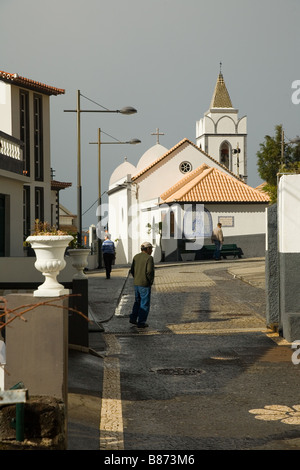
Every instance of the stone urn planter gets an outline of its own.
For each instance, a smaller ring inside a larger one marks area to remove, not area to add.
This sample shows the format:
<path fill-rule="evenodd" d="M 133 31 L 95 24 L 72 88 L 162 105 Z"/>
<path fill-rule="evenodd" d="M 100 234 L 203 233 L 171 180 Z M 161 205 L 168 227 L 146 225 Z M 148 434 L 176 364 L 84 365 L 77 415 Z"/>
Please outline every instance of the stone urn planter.
<path fill-rule="evenodd" d="M 34 235 L 27 237 L 26 241 L 30 243 L 35 252 L 36 257 L 35 268 L 45 276 L 45 282 L 39 286 L 37 290 L 34 291 L 33 295 L 37 297 L 57 297 L 61 295 L 69 294 L 69 290 L 64 288 L 64 286 L 58 282 L 56 278 L 60 271 L 64 269 L 66 265 L 66 262 L 64 258 L 65 251 L 68 245 L 73 238 L 71 235 Z"/>
<path fill-rule="evenodd" d="M 72 265 L 76 270 L 77 268 L 77 272 L 73 277 L 73 279 L 86 279 L 87 277 L 84 273 L 83 269 L 84 270 L 88 265 L 88 256 L 90 253 L 90 249 L 82 248 L 77 248 L 75 249 L 69 249 L 68 252 L 72 259 Z"/>

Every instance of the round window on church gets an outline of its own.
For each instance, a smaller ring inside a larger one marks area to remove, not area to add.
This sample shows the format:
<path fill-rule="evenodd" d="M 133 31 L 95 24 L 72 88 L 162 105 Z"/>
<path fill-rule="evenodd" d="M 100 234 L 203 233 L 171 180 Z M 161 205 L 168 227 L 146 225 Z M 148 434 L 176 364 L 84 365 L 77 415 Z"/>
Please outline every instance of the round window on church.
<path fill-rule="evenodd" d="M 191 171 L 192 171 L 192 167 L 191 163 L 190 163 L 186 161 L 185 161 L 181 163 L 179 167 L 181 172 L 183 173 L 187 173 Z"/>

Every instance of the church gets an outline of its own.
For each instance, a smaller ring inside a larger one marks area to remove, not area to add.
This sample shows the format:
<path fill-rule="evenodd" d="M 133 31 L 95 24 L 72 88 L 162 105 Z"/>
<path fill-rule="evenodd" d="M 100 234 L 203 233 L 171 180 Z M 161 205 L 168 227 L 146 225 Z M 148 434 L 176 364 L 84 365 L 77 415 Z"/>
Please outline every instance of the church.
<path fill-rule="evenodd" d="M 221 221 L 224 237 L 224 243 L 235 243 L 241 248 L 245 257 L 265 256 L 265 214 L 269 201 L 268 195 L 260 190 L 250 187 L 247 183 L 247 116 L 239 118 L 237 109 L 233 107 L 221 70 L 220 69 L 209 109 L 196 124 L 196 144 L 185 138 L 168 150 L 158 142 L 160 134 L 157 128 L 157 143 L 144 153 L 136 166 L 126 160 L 115 169 L 110 177 L 108 195 L 109 212 L 108 219 L 108 229 L 117 248 L 116 264 L 124 264 L 131 263 L 132 257 L 139 252 L 141 243 L 149 240 L 153 245 L 154 262 L 183 260 L 185 253 L 191 255 L 191 259 L 201 259 L 201 250 L 204 245 L 211 244 L 210 238 L 212 229 Z"/>

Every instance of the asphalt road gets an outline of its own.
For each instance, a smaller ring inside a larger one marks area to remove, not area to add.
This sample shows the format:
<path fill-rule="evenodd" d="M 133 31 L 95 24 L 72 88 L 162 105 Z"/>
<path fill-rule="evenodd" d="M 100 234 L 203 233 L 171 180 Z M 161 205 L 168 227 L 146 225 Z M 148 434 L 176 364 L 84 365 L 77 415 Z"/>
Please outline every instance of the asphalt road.
<path fill-rule="evenodd" d="M 156 270 L 156 279 L 152 294 L 151 310 L 148 318 L 149 328 L 141 331 L 129 324 L 128 316 L 133 302 L 132 278 L 128 278 L 114 314 L 109 314 L 103 323 L 104 331 L 90 333 L 91 343 L 99 355 L 85 354 L 74 351 L 70 353 L 69 405 L 69 449 L 90 449 L 108 451 L 183 451 L 188 455 L 201 450 L 298 450 L 300 446 L 300 427 L 299 366 L 292 363 L 292 347 L 268 330 L 265 323 L 265 292 L 259 264 L 237 264 L 226 261 L 210 263 L 197 263 L 159 266 Z M 235 267 L 254 270 L 251 284 L 240 279 Z M 101 300 L 97 305 L 101 311 Z"/>

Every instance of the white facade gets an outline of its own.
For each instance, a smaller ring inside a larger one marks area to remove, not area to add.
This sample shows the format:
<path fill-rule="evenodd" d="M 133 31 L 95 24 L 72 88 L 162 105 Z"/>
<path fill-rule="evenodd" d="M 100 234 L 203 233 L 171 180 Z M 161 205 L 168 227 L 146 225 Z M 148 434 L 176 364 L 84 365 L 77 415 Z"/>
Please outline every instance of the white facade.
<path fill-rule="evenodd" d="M 0 203 L 2 204 L 0 214 L 0 256 L 23 256 L 23 242 L 32 230 L 36 218 L 49 222 L 55 221 L 55 197 L 51 192 L 50 134 L 50 96 L 64 93 L 64 90 L 54 88 L 14 74 L 0 72 Z"/>
<path fill-rule="evenodd" d="M 3 196 L 4 204 L 4 231 L 3 235 L 5 240 L 4 248 L 2 256 L 8 256 L 12 254 L 15 256 L 23 256 L 23 223 L 22 225 L 23 217 L 23 206 L 21 202 L 23 201 L 23 191 L 24 177 L 20 176 L 19 178 L 16 177 L 12 179 L 9 174 L 11 172 L 7 172 L 0 170 L 0 192 Z"/>
<path fill-rule="evenodd" d="M 175 201 L 166 205 L 160 196 L 175 184 L 179 186 L 184 176 L 191 172 L 182 173 L 182 164 L 187 162 L 191 165 L 191 169 L 195 169 L 204 164 L 222 171 L 230 177 L 235 178 L 231 172 L 211 158 L 185 138 L 172 149 L 166 152 L 160 158 L 156 158 L 143 170 L 138 170 L 123 164 L 118 167 L 112 175 L 118 175 L 119 181 L 112 178 L 109 193 L 109 210 L 108 227 L 113 240 L 117 242 L 117 264 L 129 264 L 135 253 L 139 252 L 141 243 L 145 241 L 151 242 L 154 247 L 153 255 L 156 263 L 161 260 L 163 254 L 167 258 L 178 249 L 178 242 L 182 237 L 182 233 L 185 229 L 186 213 L 191 207 L 191 203 L 179 203 Z M 228 203 L 205 203 L 205 215 L 206 237 L 202 239 L 203 244 L 210 244 L 210 231 L 221 219 L 225 221 L 224 226 L 224 234 L 226 238 L 235 240 L 242 237 L 265 236 L 265 209 L 267 204 L 255 203 Z M 184 249 L 200 249 L 201 247 L 191 243 L 185 243 Z M 174 233 L 170 234 L 170 212 L 174 218 Z M 121 178 L 122 170 L 132 169 L 132 174 L 125 174 Z M 239 180 L 242 189 L 244 183 Z M 226 220 L 230 220 L 230 224 L 226 224 Z M 155 145 L 153 149 L 155 154 Z"/>
<path fill-rule="evenodd" d="M 187 139 L 184 139 L 169 152 L 167 152 L 166 156 L 158 162 L 153 170 L 151 169 L 143 174 L 137 173 L 134 175 L 134 179 L 139 188 L 139 201 L 144 202 L 156 198 L 182 178 L 187 173 L 199 167 L 201 164 L 206 163 L 211 167 L 220 168 L 220 164 L 199 149 Z M 225 166 L 221 166 L 223 171 L 229 174 L 231 174 Z M 181 170 L 186 169 L 188 164 L 190 165 L 189 170 L 186 172 Z"/>
<path fill-rule="evenodd" d="M 11 107 L 12 100 L 11 95 L 12 89 L 11 85 L 0 81 L 0 107 L 1 111 L 0 116 L 0 129 L 7 134 L 12 135 L 12 105 Z"/>
<path fill-rule="evenodd" d="M 124 175 L 124 178 L 120 180 L 120 185 L 116 191 L 112 190 L 109 196 L 109 205 L 108 220 L 104 219 L 103 222 L 103 227 L 108 223 L 109 232 L 117 247 L 117 257 L 116 264 L 126 264 L 131 257 L 133 252 L 132 241 L 132 233 L 134 232 L 133 221 L 134 220 L 133 213 L 136 207 L 134 203 L 134 187 L 132 195 L 131 180 L 131 175 Z"/>
<path fill-rule="evenodd" d="M 299 203 L 300 197 L 300 174 L 289 175 L 282 175 L 279 181 L 278 192 L 278 204 L 280 208 L 278 211 L 279 253 L 300 253 L 299 236 L 300 205 Z"/>
<path fill-rule="evenodd" d="M 140 251 L 139 247 L 142 242 L 150 240 L 151 236 L 148 232 L 147 224 L 148 222 L 147 216 L 148 208 L 152 206 L 156 208 L 159 199 L 157 196 L 153 202 L 146 200 L 146 213 L 141 203 L 145 198 L 152 197 L 149 189 L 149 185 L 144 186 L 134 182 L 131 177 L 154 162 L 168 150 L 160 144 L 156 144 L 143 154 L 136 167 L 128 162 L 125 161 L 115 169 L 111 176 L 109 184 L 108 213 L 108 220 L 102 219 L 103 228 L 108 222 L 109 232 L 117 247 L 116 264 L 125 264 L 129 263 L 133 256 Z M 142 195 L 139 193 L 142 189 Z"/>

